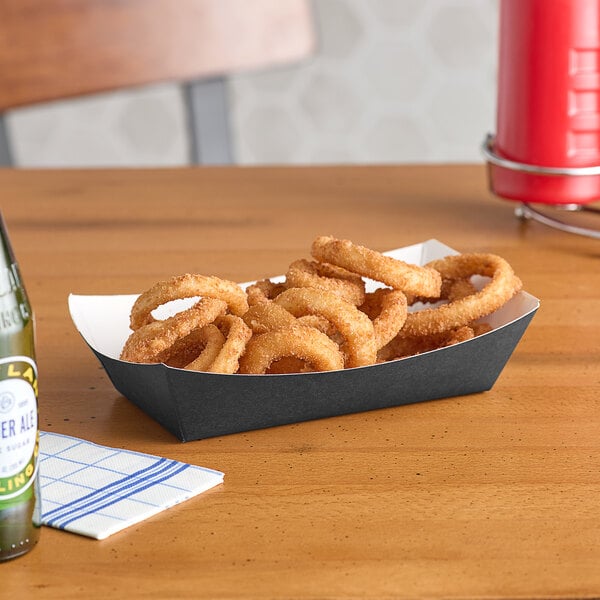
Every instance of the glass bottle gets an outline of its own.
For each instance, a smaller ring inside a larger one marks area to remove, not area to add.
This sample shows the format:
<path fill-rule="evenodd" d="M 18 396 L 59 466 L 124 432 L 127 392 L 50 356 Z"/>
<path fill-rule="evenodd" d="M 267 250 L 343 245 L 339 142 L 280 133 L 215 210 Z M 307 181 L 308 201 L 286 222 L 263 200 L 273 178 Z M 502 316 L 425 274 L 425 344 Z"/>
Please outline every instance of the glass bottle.
<path fill-rule="evenodd" d="M 38 468 L 39 439 L 37 393 L 37 371 L 34 348 L 34 321 L 32 312 L 9 239 L 4 221 L 0 213 L 0 561 L 20 556 L 30 550 L 38 540 L 40 528 L 40 502 Z"/>

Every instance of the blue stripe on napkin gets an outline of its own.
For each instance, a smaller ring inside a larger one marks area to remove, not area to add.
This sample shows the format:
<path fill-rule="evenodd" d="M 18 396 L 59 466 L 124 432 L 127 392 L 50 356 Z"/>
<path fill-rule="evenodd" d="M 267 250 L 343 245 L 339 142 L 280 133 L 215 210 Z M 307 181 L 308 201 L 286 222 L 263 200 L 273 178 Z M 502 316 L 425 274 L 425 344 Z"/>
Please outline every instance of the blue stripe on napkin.
<path fill-rule="evenodd" d="M 156 456 L 106 447 L 68 436 L 45 432 L 40 433 L 40 479 L 42 490 L 42 524 L 99 539 L 103 538 L 211 488 L 223 481 L 223 473 Z"/>

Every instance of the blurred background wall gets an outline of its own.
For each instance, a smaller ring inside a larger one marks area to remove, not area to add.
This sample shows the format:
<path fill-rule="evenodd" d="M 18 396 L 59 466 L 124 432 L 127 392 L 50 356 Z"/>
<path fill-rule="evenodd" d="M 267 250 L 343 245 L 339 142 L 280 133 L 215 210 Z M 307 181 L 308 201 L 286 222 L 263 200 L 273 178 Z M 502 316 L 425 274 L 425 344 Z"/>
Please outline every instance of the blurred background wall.
<path fill-rule="evenodd" d="M 497 0 L 311 0 L 318 41 L 317 52 L 307 61 L 283 68 L 236 74 L 228 79 L 230 114 L 236 163 L 244 165 L 281 164 L 354 164 L 416 162 L 482 162 L 479 147 L 486 133 L 494 130 L 498 12 Z M 9 111 L 6 119 L 17 165 L 30 167 L 89 166 L 176 166 L 188 164 L 188 144 L 181 88 L 163 84 Z"/>

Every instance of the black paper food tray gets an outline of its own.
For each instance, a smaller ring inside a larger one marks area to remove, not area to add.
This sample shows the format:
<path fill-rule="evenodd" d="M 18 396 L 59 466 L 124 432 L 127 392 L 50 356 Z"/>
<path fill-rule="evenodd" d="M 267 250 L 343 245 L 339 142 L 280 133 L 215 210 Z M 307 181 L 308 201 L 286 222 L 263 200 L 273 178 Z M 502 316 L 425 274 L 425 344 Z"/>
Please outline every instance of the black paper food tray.
<path fill-rule="evenodd" d="M 376 365 L 338 371 L 280 375 L 233 375 L 202 373 L 173 368 L 162 364 L 133 364 L 118 359 L 121 348 L 130 331 L 128 327 L 129 311 L 137 296 L 69 296 L 69 307 L 76 327 L 100 361 L 117 390 L 182 441 L 187 441 L 298 422 L 486 391 L 493 386 L 539 306 L 539 301 L 526 292 L 520 292 L 503 307 L 484 320 L 492 325 L 492 331 L 462 343 L 407 358 Z M 418 265 L 455 252 L 434 239 L 423 243 L 385 253 Z"/>

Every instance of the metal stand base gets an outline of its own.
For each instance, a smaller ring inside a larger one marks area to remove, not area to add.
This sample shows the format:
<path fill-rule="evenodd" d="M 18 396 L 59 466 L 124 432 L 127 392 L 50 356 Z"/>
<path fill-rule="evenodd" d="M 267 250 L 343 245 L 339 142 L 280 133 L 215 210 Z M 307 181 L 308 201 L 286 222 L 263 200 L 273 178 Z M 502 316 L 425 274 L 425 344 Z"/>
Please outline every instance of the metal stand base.
<path fill-rule="evenodd" d="M 600 239 L 600 230 L 585 226 L 580 224 L 570 223 L 563 219 L 558 218 L 556 214 L 560 212 L 565 214 L 591 215 L 600 216 L 600 208 L 584 205 L 573 204 L 550 207 L 545 210 L 538 206 L 527 203 L 521 203 L 515 210 L 515 215 L 521 220 L 532 219 L 549 226 L 566 232 L 585 236 L 597 239 Z M 549 214 L 550 210 L 554 213 Z"/>
<path fill-rule="evenodd" d="M 13 159 L 11 151 L 10 142 L 5 119 L 0 112 L 0 167 L 9 166 L 13 166 Z"/>
<path fill-rule="evenodd" d="M 183 88 L 190 132 L 190 157 L 192 164 L 213 165 L 224 165 L 233 163 L 233 150 L 229 119 L 227 85 L 225 78 L 216 78 L 187 82 Z"/>

